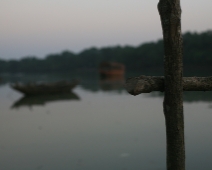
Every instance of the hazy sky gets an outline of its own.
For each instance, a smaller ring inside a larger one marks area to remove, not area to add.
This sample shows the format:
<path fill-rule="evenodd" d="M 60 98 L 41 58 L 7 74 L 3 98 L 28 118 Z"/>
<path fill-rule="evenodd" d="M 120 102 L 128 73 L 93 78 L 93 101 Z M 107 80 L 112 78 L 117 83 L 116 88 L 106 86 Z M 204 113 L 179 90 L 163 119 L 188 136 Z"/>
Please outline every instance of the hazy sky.
<path fill-rule="evenodd" d="M 150 41 L 155 41 L 162 38 L 162 33 L 159 15 L 157 9 L 158 0 L 0 0 L 0 58 L 5 59 L 19 58 L 27 56 L 36 56 L 42 58 L 51 53 L 59 53 L 65 50 L 73 51 L 77 53 L 86 48 L 94 47 L 102 47 L 118 45 L 129 45 L 136 46 L 142 43 Z M 212 29 L 212 0 L 181 0 L 182 14 L 182 32 L 193 31 L 201 32 Z"/>

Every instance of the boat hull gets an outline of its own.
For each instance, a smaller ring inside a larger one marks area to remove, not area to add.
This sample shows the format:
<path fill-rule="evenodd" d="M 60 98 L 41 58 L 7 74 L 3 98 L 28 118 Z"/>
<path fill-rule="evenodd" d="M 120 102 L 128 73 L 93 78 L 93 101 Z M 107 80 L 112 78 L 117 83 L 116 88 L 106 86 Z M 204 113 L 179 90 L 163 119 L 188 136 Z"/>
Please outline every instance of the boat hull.
<path fill-rule="evenodd" d="M 69 92 L 79 83 L 75 82 L 58 82 L 54 83 L 50 83 L 36 84 L 31 83 L 25 84 L 18 84 L 20 83 L 13 84 L 10 86 L 14 89 L 24 94 L 25 95 L 29 96 L 34 95 L 39 95 L 50 94 L 65 93 Z"/>

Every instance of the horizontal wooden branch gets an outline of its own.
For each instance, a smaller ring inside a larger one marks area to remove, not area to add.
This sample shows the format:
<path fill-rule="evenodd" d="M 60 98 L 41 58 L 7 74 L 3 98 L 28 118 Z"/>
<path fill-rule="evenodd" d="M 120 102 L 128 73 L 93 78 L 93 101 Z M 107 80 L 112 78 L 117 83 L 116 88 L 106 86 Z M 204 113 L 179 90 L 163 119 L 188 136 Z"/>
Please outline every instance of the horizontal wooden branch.
<path fill-rule="evenodd" d="M 162 76 L 145 76 L 141 75 L 143 76 L 132 78 L 128 78 L 126 81 L 125 87 L 129 94 L 136 95 L 143 93 L 149 93 L 153 91 L 164 91 L 165 88 L 164 83 L 164 77 Z M 212 77 L 183 77 L 183 90 L 186 91 L 212 91 Z"/>

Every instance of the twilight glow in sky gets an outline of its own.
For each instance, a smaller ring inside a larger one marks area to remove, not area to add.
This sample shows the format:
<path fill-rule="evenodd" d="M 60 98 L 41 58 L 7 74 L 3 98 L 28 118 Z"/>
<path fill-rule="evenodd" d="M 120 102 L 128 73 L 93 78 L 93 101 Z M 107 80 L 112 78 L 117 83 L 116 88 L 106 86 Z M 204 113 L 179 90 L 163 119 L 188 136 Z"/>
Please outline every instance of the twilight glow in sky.
<path fill-rule="evenodd" d="M 159 15 L 157 9 L 158 0 L 0 0 L 0 7 L 0 59 L 8 59 L 21 58 L 27 56 L 34 56 L 42 58 L 51 53 L 59 53 L 65 50 L 68 50 L 76 53 L 91 47 L 102 47 L 120 45 L 126 45 L 137 46 L 145 42 L 154 41 L 162 38 L 162 32 Z M 182 16 L 182 32 L 191 31 L 203 32 L 212 28 L 212 0 L 181 0 Z"/>

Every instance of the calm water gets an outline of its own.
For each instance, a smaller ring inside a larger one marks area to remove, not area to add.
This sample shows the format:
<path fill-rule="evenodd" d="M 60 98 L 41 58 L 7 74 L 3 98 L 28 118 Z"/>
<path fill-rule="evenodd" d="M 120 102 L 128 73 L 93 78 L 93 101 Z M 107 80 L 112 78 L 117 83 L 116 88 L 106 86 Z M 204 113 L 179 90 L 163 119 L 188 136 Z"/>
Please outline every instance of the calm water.
<path fill-rule="evenodd" d="M 75 93 L 67 96 L 59 96 L 49 99 L 50 97 L 34 99 L 26 99 L 19 93 L 13 90 L 9 87 L 9 83 L 18 80 L 26 81 L 29 79 L 22 75 L 18 77 L 5 77 L 6 81 L 0 85 L 0 169 L 3 170 L 165 170 L 166 153 L 165 126 L 162 106 L 163 98 L 162 94 L 155 93 L 149 94 L 143 94 L 135 97 L 127 94 L 120 83 L 110 83 L 107 81 L 101 81 L 94 76 L 84 78 L 79 86 L 72 91 Z M 186 163 L 187 169 L 197 170 L 201 169 L 208 170 L 212 170 L 212 165 L 211 161 L 212 155 L 212 92 L 203 92 L 193 93 L 185 93 L 184 99 L 186 156 Z M 33 78 L 37 80 L 45 80 L 48 78 L 44 75 Z M 52 81 L 54 78 L 48 77 Z"/>

